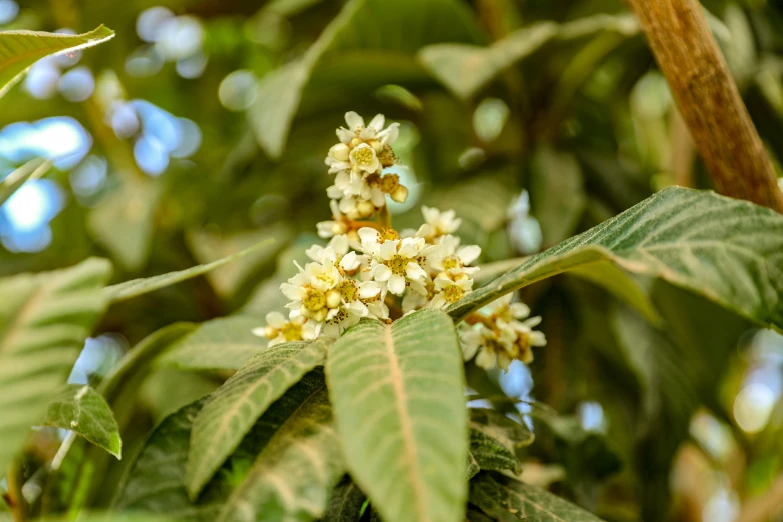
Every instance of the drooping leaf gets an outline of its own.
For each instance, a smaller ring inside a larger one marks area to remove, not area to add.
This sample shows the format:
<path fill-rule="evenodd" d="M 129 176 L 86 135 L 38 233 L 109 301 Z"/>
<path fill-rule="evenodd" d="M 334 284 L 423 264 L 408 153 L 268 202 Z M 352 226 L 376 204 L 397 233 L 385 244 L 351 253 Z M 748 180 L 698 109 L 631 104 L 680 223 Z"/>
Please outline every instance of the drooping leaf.
<path fill-rule="evenodd" d="M 300 395 L 300 405 L 275 434 L 259 455 L 247 477 L 226 502 L 218 521 L 223 522 L 254 522 L 262 519 L 269 522 L 310 521 L 320 518 L 325 512 L 331 491 L 345 471 L 337 434 L 332 425 L 332 414 L 325 383 L 320 388 Z"/>
<path fill-rule="evenodd" d="M 51 168 L 52 161 L 36 158 L 26 163 L 6 176 L 0 183 L 0 207 L 4 204 L 17 189 L 18 189 L 27 181 L 36 179 L 44 174 Z"/>
<path fill-rule="evenodd" d="M 110 274 L 110 265 L 106 260 L 91 258 L 71 268 L 36 274 L 22 274 L 0 280 L 0 407 L 0 469 L 5 469 L 13 456 L 23 443 L 32 425 L 39 424 L 44 419 L 48 402 L 63 384 L 90 331 L 105 309 L 106 304 L 101 291 Z"/>
<path fill-rule="evenodd" d="M 450 306 L 447 311 L 458 320 L 502 295 L 542 279 L 579 267 L 587 269 L 593 264 L 610 261 L 628 271 L 658 277 L 699 294 L 759 324 L 783 327 L 783 279 L 780 268 L 783 264 L 783 216 L 763 207 L 708 192 L 672 187 L 662 191 L 615 217 L 542 253 L 529 257 L 520 265 Z"/>
<path fill-rule="evenodd" d="M 482 473 L 470 481 L 470 502 L 478 507 L 491 518 L 500 522 L 513 522 L 517 521 L 534 522 L 601 522 L 599 518 L 587 511 L 546 491 L 498 474 Z"/>
<path fill-rule="evenodd" d="M 89 386 L 75 385 L 67 385 L 49 404 L 46 418 L 42 424 L 72 431 L 83 437 L 92 443 L 104 449 L 120 460 L 122 452 L 122 442 L 120 438 L 119 429 L 110 408 L 101 395 Z"/>
<path fill-rule="evenodd" d="M 251 331 L 263 324 L 262 320 L 246 316 L 232 316 L 208 321 L 200 325 L 190 334 L 174 343 L 170 349 L 158 359 L 158 364 L 185 370 L 207 371 L 218 370 L 236 370 L 242 367 L 250 358 L 263 350 L 268 342 Z"/>
<path fill-rule="evenodd" d="M 136 272 L 144 268 L 150 254 L 155 223 L 155 216 L 164 185 L 158 180 L 129 178 L 124 181 L 121 187 L 112 192 L 97 205 L 88 215 L 88 226 L 94 236 L 111 254 L 112 258 L 127 271 Z"/>
<path fill-rule="evenodd" d="M 470 429 L 470 452 L 472 459 L 478 469 L 489 470 L 512 470 L 516 472 L 521 471 L 521 463 L 515 453 L 515 448 L 532 444 L 535 435 L 525 426 L 494 410 L 479 408 L 471 408 L 469 425 Z"/>
<path fill-rule="evenodd" d="M 453 324 L 443 312 L 432 310 L 421 310 L 388 325 L 375 321 L 364 321 L 344 333 L 331 349 L 326 366 L 330 393 L 343 450 L 351 475 L 385 519 L 417 521 L 459 521 L 464 513 L 464 467 L 467 460 L 467 415 L 463 395 L 464 379 L 462 357 Z"/>
<path fill-rule="evenodd" d="M 257 100 L 251 109 L 251 119 L 259 144 L 272 158 L 278 158 L 283 152 L 291 124 L 302 100 L 304 90 L 310 82 L 332 86 L 341 81 L 347 87 L 358 80 L 364 83 L 367 93 L 378 87 L 410 78 L 426 79 L 426 74 L 414 61 L 413 54 L 419 47 L 436 41 L 473 42 L 477 37 L 476 30 L 466 7 L 453 0 L 397 0 L 392 3 L 382 0 L 353 0 L 346 3 L 339 15 L 332 21 L 300 60 L 289 63 L 263 78 L 259 84 Z M 354 74 L 358 70 L 362 71 L 361 75 Z"/>
<path fill-rule="evenodd" d="M 360 520 L 363 506 L 366 498 L 364 494 L 352 480 L 346 475 L 343 479 L 332 491 L 323 520 L 333 522 L 355 522 Z"/>
<path fill-rule="evenodd" d="M 603 30 L 615 31 L 628 36 L 638 33 L 639 27 L 633 16 L 601 14 L 560 25 L 551 21 L 537 22 L 515 31 L 488 47 L 461 44 L 445 43 L 431 45 L 421 49 L 418 54 L 419 61 L 426 67 L 428 71 L 456 96 L 461 99 L 469 99 L 487 85 L 505 69 L 535 52 L 555 38 L 566 39 L 578 38 Z"/>
<path fill-rule="evenodd" d="M 74 35 L 20 30 L 0 32 L 0 98 L 4 95 L 8 90 L 21 76 L 23 72 L 41 58 L 65 52 L 70 52 L 100 44 L 114 37 L 114 32 L 101 25 L 93 31 L 79 35 Z"/>
<path fill-rule="evenodd" d="M 133 298 L 189 279 L 201 275 L 249 254 L 259 248 L 272 243 L 275 239 L 268 239 L 240 252 L 213 262 L 183 270 L 160 275 L 148 278 L 135 279 L 107 287 L 104 291 L 106 298 L 113 303 Z"/>
<path fill-rule="evenodd" d="M 233 451 L 265 410 L 303 376 L 318 365 L 322 364 L 328 348 L 333 341 L 329 338 L 321 338 L 312 342 L 293 342 L 272 346 L 254 357 L 212 395 L 194 423 L 186 478 L 189 494 L 194 499 L 220 466 Z"/>

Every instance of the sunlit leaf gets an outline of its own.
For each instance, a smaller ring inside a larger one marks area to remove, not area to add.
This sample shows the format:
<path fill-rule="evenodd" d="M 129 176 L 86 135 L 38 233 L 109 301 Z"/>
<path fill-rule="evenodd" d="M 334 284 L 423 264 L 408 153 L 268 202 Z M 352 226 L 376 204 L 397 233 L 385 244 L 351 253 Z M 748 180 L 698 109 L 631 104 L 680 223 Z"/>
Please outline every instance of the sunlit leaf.
<path fill-rule="evenodd" d="M 120 460 L 122 452 L 122 442 L 120 438 L 119 430 L 111 409 L 101 395 L 87 385 L 67 385 L 49 404 L 47 414 L 42 425 L 55 427 L 75 432 L 92 443 L 104 449 Z"/>
<path fill-rule="evenodd" d="M 482 473 L 470 481 L 470 502 L 479 508 L 493 519 L 503 522 L 523 521 L 528 522 L 600 522 L 600 519 L 583 509 L 548 492 L 501 475 Z"/>
<path fill-rule="evenodd" d="M 298 402 L 297 407 L 275 433 L 259 455 L 247 477 L 226 502 L 218 521 L 223 522 L 252 522 L 259 520 L 274 522 L 303 521 L 317 520 L 325 513 L 331 491 L 345 471 L 337 434 L 332 426 L 332 414 L 323 377 L 318 373 L 322 386 L 307 389 L 300 386 L 291 389 L 287 395 L 289 400 Z"/>
<path fill-rule="evenodd" d="M 322 338 L 312 342 L 293 342 L 272 346 L 254 357 L 212 395 L 194 423 L 187 472 L 187 485 L 191 497 L 196 497 L 215 472 L 234 450 L 264 411 L 310 370 L 323 362 L 327 350 L 333 341 L 329 338 Z"/>
<path fill-rule="evenodd" d="M 202 324 L 193 332 L 175 343 L 158 360 L 158 364 L 185 370 L 207 371 L 218 370 L 238 370 L 252 357 L 264 349 L 268 343 L 264 337 L 254 334 L 253 330 L 261 326 L 264 321 L 248 316 L 232 316 L 208 321 Z"/>
<path fill-rule="evenodd" d="M 467 415 L 463 394 L 464 379 L 461 352 L 451 319 L 440 311 L 425 309 L 404 317 L 390 325 L 374 321 L 364 321 L 344 333 L 331 349 L 326 366 L 329 388 L 343 450 L 351 475 L 385 519 L 417 521 L 459 521 L 463 515 L 465 488 L 464 476 L 467 459 Z"/>
<path fill-rule="evenodd" d="M 0 32 L 0 97 L 2 97 L 19 78 L 23 72 L 41 58 L 65 52 L 72 52 L 102 43 L 114 37 L 114 32 L 101 25 L 93 31 L 79 35 L 74 35 L 21 30 Z"/>
<path fill-rule="evenodd" d="M 26 181 L 33 180 L 43 175 L 51 168 L 52 162 L 48 160 L 37 158 L 30 161 L 9 174 L 0 183 L 0 207 L 6 202 L 16 190 L 20 188 Z"/>
<path fill-rule="evenodd" d="M 213 262 L 183 270 L 152 277 L 136 279 L 107 287 L 104 291 L 106 298 L 112 303 L 129 299 L 175 284 L 200 275 L 247 255 L 264 246 L 271 244 L 275 239 L 268 239 L 240 252 Z"/>
<path fill-rule="evenodd" d="M 0 414 L 0 469 L 6 469 L 10 460 L 23 443 L 32 425 L 39 424 L 45 417 L 48 402 L 63 384 L 90 331 L 105 309 L 106 304 L 101 291 L 110 274 L 110 264 L 103 259 L 91 258 L 71 268 L 36 274 L 26 274 L 0 279 Z"/>
<path fill-rule="evenodd" d="M 783 264 L 783 216 L 763 207 L 708 192 L 672 187 L 658 193 L 621 214 L 542 253 L 529 257 L 520 265 L 450 306 L 448 312 L 457 319 L 462 319 L 471 312 L 509 292 L 574 268 L 610 261 L 631 272 L 655 276 L 695 292 L 760 324 L 783 328 L 783 302 L 779 297 L 783 291 L 783 279 L 780 268 Z"/>

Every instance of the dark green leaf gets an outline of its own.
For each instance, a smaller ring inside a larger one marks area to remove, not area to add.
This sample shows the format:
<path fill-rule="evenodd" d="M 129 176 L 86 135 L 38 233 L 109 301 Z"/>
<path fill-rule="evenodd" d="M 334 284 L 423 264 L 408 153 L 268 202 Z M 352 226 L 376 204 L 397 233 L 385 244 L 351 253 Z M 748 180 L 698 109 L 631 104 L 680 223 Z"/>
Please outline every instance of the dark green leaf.
<path fill-rule="evenodd" d="M 365 501 L 365 495 L 353 482 L 347 474 L 343 479 L 333 490 L 325 513 L 322 519 L 326 522 L 357 522 L 360 520 L 363 506 Z"/>
<path fill-rule="evenodd" d="M 509 418 L 497 411 L 489 409 L 476 408 L 469 410 L 470 416 L 470 450 L 472 461 L 478 469 L 491 470 L 511 470 L 517 472 L 521 472 L 521 463 L 515 453 L 515 448 L 531 444 L 534 439 L 533 433 L 525 426 Z M 469 465 L 469 469 L 475 467 Z"/>

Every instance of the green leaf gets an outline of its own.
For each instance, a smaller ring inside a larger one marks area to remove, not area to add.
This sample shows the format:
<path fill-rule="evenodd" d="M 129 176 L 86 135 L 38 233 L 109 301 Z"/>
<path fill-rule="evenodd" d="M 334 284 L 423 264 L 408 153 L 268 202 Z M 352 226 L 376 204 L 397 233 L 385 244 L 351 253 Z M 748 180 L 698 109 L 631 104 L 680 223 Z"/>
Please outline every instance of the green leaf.
<path fill-rule="evenodd" d="M 207 264 L 200 265 L 184 270 L 169 273 L 147 278 L 136 279 L 107 287 L 104 291 L 106 298 L 113 303 L 123 301 L 181 282 L 206 273 L 212 270 L 249 254 L 262 247 L 272 243 L 275 239 L 268 239 L 240 252 Z"/>
<path fill-rule="evenodd" d="M 195 498 L 225 460 L 231 454 L 254 424 L 267 408 L 308 372 L 323 363 L 328 347 L 334 342 L 329 338 L 322 338 L 312 342 L 294 342 L 275 345 L 255 356 L 212 395 L 194 423 L 186 480 L 190 497 Z"/>
<path fill-rule="evenodd" d="M 113 191 L 88 214 L 88 227 L 97 240 L 111 253 L 113 259 L 127 271 L 137 272 L 145 267 L 150 253 L 155 224 L 155 216 L 164 185 L 158 180 L 127 178 L 121 187 Z"/>
<path fill-rule="evenodd" d="M 238 370 L 252 357 L 266 348 L 267 340 L 251 332 L 263 324 L 262 320 L 247 316 L 232 316 L 208 321 L 202 324 L 193 332 L 175 343 L 156 361 L 159 365 L 172 367 L 184 370 L 204 371 L 227 370 Z"/>
<path fill-rule="evenodd" d="M 475 310 L 505 294 L 543 279 L 579 267 L 587 269 L 594 264 L 609 261 L 630 272 L 659 277 L 675 285 L 695 292 L 759 324 L 783 327 L 783 271 L 783 215 L 745 201 L 728 198 L 709 192 L 673 187 L 662 191 L 615 217 L 542 253 L 529 257 L 520 265 L 450 306 L 447 311 L 456 319 L 462 319 Z"/>
<path fill-rule="evenodd" d="M 122 446 L 119 430 L 111 409 L 100 394 L 88 386 L 78 385 L 67 385 L 49 405 L 46 418 L 42 424 L 73 431 L 97 446 L 101 447 L 121 460 Z"/>
<path fill-rule="evenodd" d="M 495 410 L 479 408 L 473 408 L 469 410 L 470 416 L 470 453 L 472 458 L 471 462 L 479 469 L 490 470 L 511 470 L 517 473 L 521 471 L 521 463 L 515 453 L 515 448 L 532 444 L 535 436 L 526 426 L 515 421 Z"/>
<path fill-rule="evenodd" d="M 48 401 L 65 382 L 69 371 L 77 358 L 86 337 L 105 309 L 106 304 L 101 289 L 110 276 L 111 266 L 106 260 L 91 258 L 71 268 L 36 274 L 22 274 L 0 280 L 0 407 L 0 469 L 4 469 L 24 442 L 31 426 L 40 423 L 45 416 Z"/>
<path fill-rule="evenodd" d="M 637 33 L 639 28 L 633 16 L 627 15 L 616 16 L 601 14 L 561 25 L 551 21 L 540 21 L 515 31 L 488 47 L 449 43 L 436 44 L 422 48 L 418 54 L 419 62 L 439 81 L 457 97 L 464 100 L 469 99 L 494 79 L 504 70 L 540 49 L 548 42 L 556 38 L 567 39 L 582 37 L 604 29 L 630 36 Z"/>
<path fill-rule="evenodd" d="M 134 513 L 93 512 L 79 514 L 79 522 L 175 522 L 177 519 L 166 516 L 156 516 Z M 48 518 L 36 519 L 39 522 L 62 522 L 67 519 L 60 517 L 56 517 Z"/>
<path fill-rule="evenodd" d="M 45 160 L 38 158 L 29 161 L 17 169 L 6 176 L 0 183 L 0 207 L 6 202 L 16 190 L 20 188 L 26 181 L 36 179 L 44 174 L 51 168 L 52 164 L 51 160 Z"/>
<path fill-rule="evenodd" d="M 427 521 L 447 522 L 460 520 L 464 513 L 465 487 L 464 466 L 468 459 L 467 414 L 463 395 L 464 379 L 461 352 L 452 321 L 443 312 L 425 309 L 404 317 L 390 325 L 375 321 L 364 321 L 345 332 L 331 349 L 326 366 L 328 383 L 343 450 L 351 475 L 386 520 Z"/>
<path fill-rule="evenodd" d="M 272 158 L 279 158 L 283 152 L 292 122 L 302 100 L 305 89 L 311 82 L 335 88 L 335 81 L 347 86 L 356 81 L 365 82 L 367 92 L 388 83 L 398 83 L 406 78 L 427 76 L 413 60 L 413 54 L 420 46 L 439 41 L 475 41 L 477 37 L 470 11 L 456 0 L 397 0 L 392 3 L 382 0 L 352 0 L 347 2 L 340 13 L 328 26 L 300 60 L 291 62 L 262 78 L 258 87 L 257 101 L 250 110 L 251 118 L 259 144 Z"/>
<path fill-rule="evenodd" d="M 331 491 L 345 471 L 337 434 L 332 426 L 332 415 L 325 383 L 319 388 L 304 391 L 300 396 L 300 404 L 275 434 L 259 455 L 247 477 L 226 502 L 218 522 L 253 522 L 260 520 L 271 522 L 308 521 L 320 518 L 326 509 Z"/>
<path fill-rule="evenodd" d="M 74 51 L 96 45 L 104 42 L 114 37 L 114 32 L 101 25 L 93 31 L 79 35 L 74 35 L 29 31 L 22 30 L 0 32 L 0 97 L 2 97 L 21 76 L 23 72 L 41 58 L 65 52 Z"/>
<path fill-rule="evenodd" d="M 360 520 L 363 506 L 366 499 L 365 495 L 347 475 L 343 479 L 332 491 L 323 520 L 333 522 L 355 522 Z"/>
<path fill-rule="evenodd" d="M 544 490 L 537 488 L 498 474 L 491 474 L 482 473 L 470 481 L 470 502 L 478 507 L 493 519 L 502 522 L 513 522 L 517 521 L 534 522 L 598 522 L 602 520 L 587 511 Z"/>
<path fill-rule="evenodd" d="M 490 47 L 481 47 L 473 45 L 449 43 L 431 45 L 420 50 L 418 56 L 421 63 L 446 87 L 457 97 L 465 100 L 471 97 L 503 70 L 532 53 L 556 36 L 559 24 L 547 21 L 534 23 L 527 27 L 516 31 L 505 38 L 496 42 Z"/>
<path fill-rule="evenodd" d="M 211 522 L 215 520 L 231 494 L 245 479 L 255 459 L 264 448 L 308 399 L 323 393 L 324 387 L 323 371 L 315 370 L 305 376 L 269 408 L 203 491 L 196 502 L 190 501 L 185 484 L 185 476 L 193 422 L 208 399 L 203 399 L 183 408 L 163 421 L 154 431 L 124 477 L 112 506 L 116 510 L 166 514 L 179 520 Z"/>

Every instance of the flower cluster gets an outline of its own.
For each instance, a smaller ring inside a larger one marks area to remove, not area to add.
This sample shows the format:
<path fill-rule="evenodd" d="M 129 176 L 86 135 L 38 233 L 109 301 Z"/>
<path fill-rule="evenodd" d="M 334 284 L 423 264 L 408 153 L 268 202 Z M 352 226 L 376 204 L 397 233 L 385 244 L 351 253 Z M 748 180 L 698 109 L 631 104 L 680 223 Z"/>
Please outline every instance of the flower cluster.
<path fill-rule="evenodd" d="M 530 310 L 524 303 L 511 301 L 513 295 L 509 294 L 488 305 L 468 320 L 469 325 L 461 327 L 461 342 L 465 361 L 475 359 L 475 364 L 488 370 L 497 366 L 506 370 L 513 359 L 518 359 L 527 364 L 533 360 L 532 346 L 546 346 L 546 339 L 543 333 L 532 329 L 542 321 L 540 316 L 529 318 Z"/>
<path fill-rule="evenodd" d="M 394 201 L 403 202 L 407 199 L 408 189 L 399 183 L 399 176 L 392 173 L 383 174 L 383 169 L 397 164 L 397 158 L 392 147 L 398 136 L 399 124 L 393 123 L 384 129 L 385 118 L 382 114 L 376 115 L 366 126 L 362 117 L 354 112 L 348 112 L 345 117 L 348 128 L 342 127 L 336 130 L 340 143 L 331 147 L 325 160 L 329 174 L 335 175 L 334 184 L 327 189 L 327 195 L 338 204 L 331 207 L 336 220 L 343 216 L 350 220 L 368 219 L 386 205 L 386 195 L 390 196 Z M 326 237 L 343 232 L 338 228 Z M 323 237 L 326 230 L 319 230 Z"/>
<path fill-rule="evenodd" d="M 298 340 L 311 340 L 320 335 L 338 337 L 346 329 L 366 317 L 389 322 L 407 313 L 427 307 L 441 309 L 459 300 L 473 289 L 473 275 L 480 269 L 473 265 L 482 252 L 477 245 L 462 245 L 456 233 L 462 223 L 454 211 L 423 207 L 424 224 L 417 229 L 398 232 L 390 226 L 386 209 L 386 195 L 396 201 L 405 201 L 407 190 L 396 175 L 382 172 L 398 162 L 391 146 L 397 137 L 398 123 L 384 128 L 384 117 L 378 114 L 367 126 L 358 114 L 350 112 L 345 115 L 348 127 L 336 130 L 340 143 L 330 149 L 326 161 L 330 174 L 335 175 L 334 185 L 327 189 L 333 220 L 317 223 L 319 237 L 331 238 L 326 246 L 314 245 L 306 251 L 310 261 L 303 267 L 296 262 L 298 273 L 281 286 L 282 293 L 290 300 L 288 318 L 279 312 L 268 313 L 266 326 L 253 331 L 269 338 L 269 345 Z M 542 333 L 531 330 L 541 318 L 526 319 L 530 310 L 522 303 L 511 304 L 508 297 L 469 317 L 467 326 L 460 327 L 465 360 L 474 359 L 479 366 L 507 368 L 512 358 L 528 362 L 532 357 L 531 346 L 542 346 L 546 342 Z M 366 221 L 381 211 L 378 221 Z"/>

